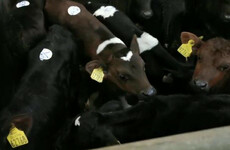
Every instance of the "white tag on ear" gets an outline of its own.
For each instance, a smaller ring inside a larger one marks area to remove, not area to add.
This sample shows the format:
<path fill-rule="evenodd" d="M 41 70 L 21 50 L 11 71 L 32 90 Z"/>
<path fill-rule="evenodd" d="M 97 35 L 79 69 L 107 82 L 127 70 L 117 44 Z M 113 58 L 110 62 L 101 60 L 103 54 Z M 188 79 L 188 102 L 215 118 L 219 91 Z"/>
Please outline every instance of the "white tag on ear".
<path fill-rule="evenodd" d="M 81 11 L 81 9 L 79 7 L 75 6 L 70 6 L 68 9 L 68 14 L 72 16 L 79 14 Z"/>
<path fill-rule="evenodd" d="M 30 5 L 30 2 L 25 0 L 23 1 L 22 1 L 16 4 L 17 9 L 18 8 L 25 7 Z"/>
<path fill-rule="evenodd" d="M 41 61 L 46 60 L 50 60 L 48 59 L 52 58 L 53 53 L 52 52 L 52 51 L 46 48 L 44 48 L 41 52 L 39 57 Z"/>

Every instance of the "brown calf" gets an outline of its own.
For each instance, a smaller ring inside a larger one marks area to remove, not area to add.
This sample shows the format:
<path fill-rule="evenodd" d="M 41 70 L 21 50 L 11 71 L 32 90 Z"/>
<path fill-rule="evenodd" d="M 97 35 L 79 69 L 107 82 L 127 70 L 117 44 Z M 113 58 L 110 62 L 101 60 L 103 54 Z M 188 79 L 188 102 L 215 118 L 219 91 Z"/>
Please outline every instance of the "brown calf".
<path fill-rule="evenodd" d="M 92 61 L 88 62 L 86 65 L 86 70 L 91 74 L 95 68 L 102 67 L 105 75 L 104 78 L 108 79 L 114 83 L 120 88 L 125 91 L 135 94 L 152 95 L 156 93 L 156 91 L 150 84 L 148 80 L 144 71 L 144 63 L 139 54 L 139 50 L 135 35 L 129 50 L 122 41 L 114 36 L 110 31 L 91 14 L 86 10 L 84 6 L 78 3 L 72 1 L 62 0 L 46 0 L 45 10 L 49 20 L 53 23 L 57 23 L 67 27 L 74 33 L 76 37 L 81 39 L 83 41 L 86 55 L 91 57 Z M 113 10 L 104 10 L 109 15 L 113 15 Z"/>
<path fill-rule="evenodd" d="M 203 41 L 195 35 L 191 33 L 187 32 L 182 32 L 181 37 L 182 43 L 187 43 L 192 38 L 195 42 L 195 46 L 194 44 L 193 49 L 197 55 L 197 61 L 195 69 L 193 76 L 192 83 L 196 87 L 201 90 L 214 93 L 218 92 L 224 93 L 228 93 L 230 90 L 229 91 L 230 79 L 230 41 L 219 37 L 213 38 L 206 41 L 205 42 Z"/>

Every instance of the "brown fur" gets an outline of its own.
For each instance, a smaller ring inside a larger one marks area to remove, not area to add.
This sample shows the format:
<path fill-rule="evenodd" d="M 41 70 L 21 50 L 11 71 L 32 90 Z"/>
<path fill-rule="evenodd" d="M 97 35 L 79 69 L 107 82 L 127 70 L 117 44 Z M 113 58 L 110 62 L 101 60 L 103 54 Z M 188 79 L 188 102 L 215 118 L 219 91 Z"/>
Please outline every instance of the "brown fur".
<path fill-rule="evenodd" d="M 196 49 L 195 50 L 198 58 L 194 72 L 193 77 L 193 81 L 192 83 L 196 84 L 195 81 L 199 81 L 207 83 L 207 87 L 199 87 L 197 88 L 201 88 L 206 91 L 216 92 L 220 92 L 229 93 L 229 86 L 228 86 L 230 82 L 230 41 L 226 39 L 218 37 L 210 39 L 204 42 L 204 41 L 199 40 L 199 38 L 195 35 L 191 33 L 187 32 L 186 33 L 182 33 L 181 40 L 182 41 L 184 42 L 190 39 L 195 39 L 196 43 L 200 43 L 199 47 L 195 44 Z"/>
<path fill-rule="evenodd" d="M 65 26 L 71 30 L 75 35 L 76 37 L 81 39 L 84 43 L 86 53 L 93 58 L 95 58 L 96 54 L 96 49 L 100 43 L 107 39 L 114 37 L 114 35 L 102 24 L 88 12 L 82 4 L 71 1 L 61 0 L 47 0 L 45 7 L 49 20 L 53 22 L 53 23 L 57 23 Z M 74 16 L 70 16 L 67 11 L 70 6 L 78 6 L 81 10 L 81 11 L 78 15 Z"/>

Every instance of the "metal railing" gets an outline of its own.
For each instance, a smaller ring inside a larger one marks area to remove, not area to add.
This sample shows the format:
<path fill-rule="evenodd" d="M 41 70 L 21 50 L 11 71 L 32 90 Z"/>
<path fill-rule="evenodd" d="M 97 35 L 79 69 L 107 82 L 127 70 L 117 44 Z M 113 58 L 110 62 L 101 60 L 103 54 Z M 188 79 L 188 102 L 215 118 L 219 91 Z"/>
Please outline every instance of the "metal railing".
<path fill-rule="evenodd" d="M 187 133 L 170 136 L 148 140 L 131 143 L 108 147 L 102 148 L 97 150 L 230 150 L 230 126 L 226 126 L 228 127 L 223 127 L 210 129 Z"/>

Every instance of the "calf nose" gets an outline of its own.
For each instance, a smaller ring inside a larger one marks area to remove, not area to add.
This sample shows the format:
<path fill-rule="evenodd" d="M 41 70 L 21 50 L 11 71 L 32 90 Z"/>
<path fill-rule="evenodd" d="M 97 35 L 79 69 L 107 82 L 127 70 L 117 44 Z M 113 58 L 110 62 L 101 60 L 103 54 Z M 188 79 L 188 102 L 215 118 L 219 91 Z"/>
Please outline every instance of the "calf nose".
<path fill-rule="evenodd" d="M 147 19 L 151 18 L 153 14 L 152 10 L 145 10 L 147 11 L 142 11 L 141 14 L 141 16 L 145 18 L 146 19 Z"/>
<path fill-rule="evenodd" d="M 156 94 L 157 93 L 156 89 L 151 86 L 150 88 L 149 86 L 149 88 L 142 91 L 141 90 L 141 95 L 146 96 L 151 96 Z"/>
<path fill-rule="evenodd" d="M 204 89 L 208 87 L 208 83 L 206 81 L 198 80 L 194 80 L 194 84 L 198 87 L 202 89 Z"/>

